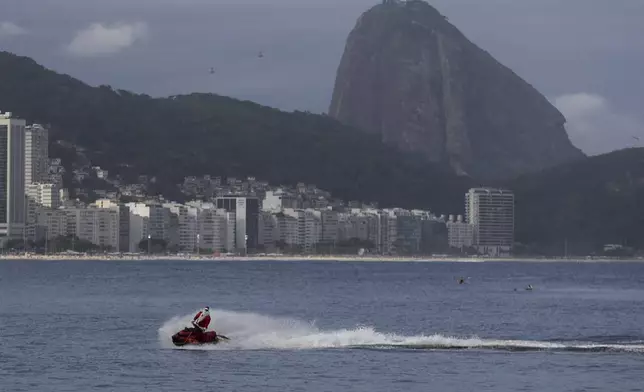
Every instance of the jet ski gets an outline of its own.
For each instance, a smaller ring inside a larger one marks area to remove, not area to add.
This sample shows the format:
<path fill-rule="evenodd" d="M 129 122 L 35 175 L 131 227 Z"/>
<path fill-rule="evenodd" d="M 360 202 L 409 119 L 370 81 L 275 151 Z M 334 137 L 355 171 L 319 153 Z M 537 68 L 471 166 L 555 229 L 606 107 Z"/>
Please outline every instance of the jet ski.
<path fill-rule="evenodd" d="M 193 328 L 185 328 L 172 336 L 172 341 L 175 346 L 196 345 L 213 344 L 217 344 L 223 341 L 231 340 L 225 336 L 217 334 L 216 331 L 198 332 Z"/>

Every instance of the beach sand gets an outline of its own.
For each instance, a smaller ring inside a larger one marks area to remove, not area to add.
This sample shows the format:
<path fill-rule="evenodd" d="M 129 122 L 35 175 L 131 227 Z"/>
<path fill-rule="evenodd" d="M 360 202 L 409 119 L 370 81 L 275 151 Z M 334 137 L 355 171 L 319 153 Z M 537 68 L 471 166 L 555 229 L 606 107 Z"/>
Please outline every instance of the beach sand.
<path fill-rule="evenodd" d="M 372 256 L 345 256 L 323 255 L 286 255 L 234 256 L 190 255 L 162 255 L 126 254 L 122 255 L 114 254 L 101 254 L 97 255 L 85 254 L 52 254 L 48 255 L 36 254 L 21 254 L 19 255 L 0 255 L 0 261 L 63 261 L 142 261 L 146 260 L 165 261 L 208 261 L 215 262 L 222 261 L 226 262 L 233 261 L 315 261 L 338 262 L 466 262 L 470 263 L 479 262 L 596 262 L 622 261 L 643 262 L 644 258 L 619 259 L 615 258 L 586 258 L 582 257 L 574 258 L 546 258 L 524 257 L 460 257 L 440 256 L 418 257 Z"/>

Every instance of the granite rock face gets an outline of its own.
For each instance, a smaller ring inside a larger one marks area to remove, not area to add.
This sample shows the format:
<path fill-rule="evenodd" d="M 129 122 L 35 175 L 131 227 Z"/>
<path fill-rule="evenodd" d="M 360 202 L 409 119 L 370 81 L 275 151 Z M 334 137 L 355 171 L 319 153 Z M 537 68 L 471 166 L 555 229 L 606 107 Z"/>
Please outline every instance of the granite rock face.
<path fill-rule="evenodd" d="M 345 123 L 380 135 L 384 141 L 395 144 L 402 150 L 421 153 L 432 161 L 449 164 L 457 173 L 487 180 L 503 179 L 545 168 L 583 157 L 583 153 L 573 146 L 564 128 L 565 118 L 541 93 L 468 39 L 443 16 L 426 2 L 418 0 L 405 1 L 385 0 L 363 14 L 350 34 L 337 74 L 329 115 Z"/>

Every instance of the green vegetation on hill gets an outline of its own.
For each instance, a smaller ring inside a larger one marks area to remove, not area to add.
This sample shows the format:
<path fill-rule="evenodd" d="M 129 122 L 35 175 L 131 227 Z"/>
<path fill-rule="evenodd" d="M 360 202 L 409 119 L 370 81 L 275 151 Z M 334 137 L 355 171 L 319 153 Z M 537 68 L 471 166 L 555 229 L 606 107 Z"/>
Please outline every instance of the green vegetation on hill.
<path fill-rule="evenodd" d="M 255 176 L 275 184 L 313 183 L 346 200 L 376 201 L 381 205 L 431 209 L 437 213 L 462 213 L 467 187 L 484 185 L 468 178 L 458 177 L 442 167 L 428 163 L 422 157 L 403 153 L 380 142 L 379 137 L 349 128 L 326 116 L 300 112 L 288 113 L 249 102 L 208 94 L 196 94 L 166 98 L 153 98 L 103 86 L 91 87 L 70 77 L 47 70 L 30 59 L 0 52 L 0 108 L 32 121 L 50 125 L 52 129 L 51 140 L 64 141 L 86 148 L 85 154 L 94 164 L 133 179 L 140 174 L 156 176 L 158 189 L 166 195 L 173 195 L 179 182 L 187 175 Z M 629 149 L 597 157 L 587 158 L 501 184 L 516 193 L 516 234 L 524 252 L 562 255 L 567 240 L 569 254 L 587 254 L 599 250 L 603 244 L 616 243 L 644 250 L 644 149 Z M 68 160 L 78 155 L 61 150 L 60 144 L 52 143 L 53 155 Z"/>
<path fill-rule="evenodd" d="M 509 187 L 515 191 L 516 201 L 516 229 L 517 239 L 535 253 L 537 249 L 544 253 L 563 255 L 567 241 L 568 254 L 588 254 L 601 251 L 603 244 L 615 244 L 644 249 L 644 148 L 620 150 L 619 151 L 560 166 L 540 173 L 522 177 L 512 182 Z"/>
<path fill-rule="evenodd" d="M 439 212 L 459 211 L 462 207 L 462 196 L 469 184 L 469 179 L 455 176 L 447 169 L 427 162 L 424 158 L 404 153 L 382 143 L 378 137 L 349 128 L 326 116 L 301 112 L 287 113 L 253 103 L 210 94 L 195 94 L 165 98 L 154 98 L 105 86 L 91 87 L 71 77 L 48 70 L 27 58 L 0 51 L 0 109 L 14 112 L 18 117 L 52 126 L 51 139 L 66 141 L 86 149 L 85 153 L 92 163 L 128 178 L 141 174 L 156 176 L 158 188 L 162 193 L 172 195 L 176 184 L 189 175 L 255 176 L 275 184 L 313 183 L 343 199 L 379 202 L 382 206 L 423 207 Z"/>

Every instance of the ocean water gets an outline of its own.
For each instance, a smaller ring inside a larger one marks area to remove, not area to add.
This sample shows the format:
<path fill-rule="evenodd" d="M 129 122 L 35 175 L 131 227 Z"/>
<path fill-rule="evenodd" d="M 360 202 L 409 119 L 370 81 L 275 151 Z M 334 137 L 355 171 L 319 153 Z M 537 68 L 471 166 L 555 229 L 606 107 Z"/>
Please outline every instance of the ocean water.
<path fill-rule="evenodd" d="M 1 261 L 0 266 L 0 391 L 358 391 L 644 391 L 644 263 L 353 263 L 343 262 L 71 261 L 49 262 Z M 169 337 L 184 326 L 198 308 L 207 305 L 213 308 L 213 328 L 231 338 L 229 343 L 206 347 L 174 348 Z M 457 284 L 460 277 L 466 278 L 466 284 Z M 533 291 L 523 289 L 531 283 Z"/>

